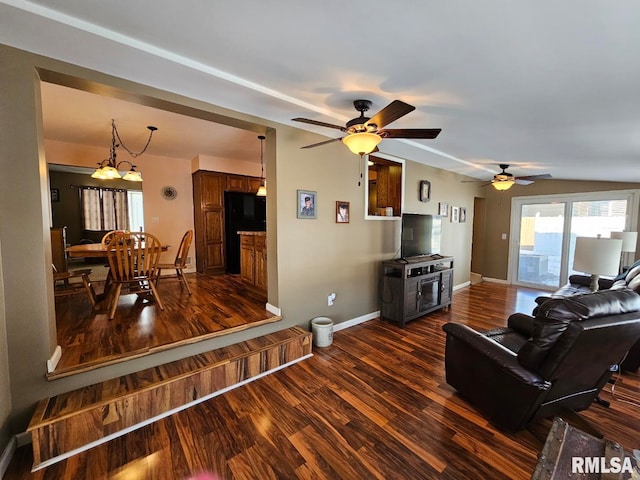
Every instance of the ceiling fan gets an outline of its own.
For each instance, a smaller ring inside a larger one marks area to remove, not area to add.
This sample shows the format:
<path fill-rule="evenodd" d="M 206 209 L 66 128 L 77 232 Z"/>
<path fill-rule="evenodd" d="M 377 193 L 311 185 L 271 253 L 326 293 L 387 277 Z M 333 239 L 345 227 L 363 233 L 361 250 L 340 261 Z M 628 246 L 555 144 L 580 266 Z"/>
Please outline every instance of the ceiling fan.
<path fill-rule="evenodd" d="M 302 148 L 312 148 L 340 140 L 354 153 L 358 155 L 364 155 L 378 150 L 377 146 L 383 138 L 435 139 L 442 129 L 384 129 L 385 126 L 413 111 L 415 107 L 398 100 L 392 102 L 370 118 L 364 115 L 371 108 L 372 102 L 368 100 L 355 100 L 353 103 L 356 110 L 360 112 L 360 116 L 348 121 L 345 126 L 341 126 L 304 118 L 293 118 L 294 121 L 337 129 L 347 134 L 345 136 L 301 147 Z"/>
<path fill-rule="evenodd" d="M 542 174 L 517 177 L 505 171 L 509 168 L 509 164 L 500 164 L 499 167 L 503 171 L 497 174 L 496 174 L 490 182 L 485 184 L 487 185 L 491 184 L 497 190 L 507 190 L 515 184 L 524 185 L 531 185 L 535 180 L 542 179 L 548 179 L 552 178 L 551 174 Z M 469 181 L 462 181 L 465 182 L 485 182 L 482 180 L 471 180 Z"/>

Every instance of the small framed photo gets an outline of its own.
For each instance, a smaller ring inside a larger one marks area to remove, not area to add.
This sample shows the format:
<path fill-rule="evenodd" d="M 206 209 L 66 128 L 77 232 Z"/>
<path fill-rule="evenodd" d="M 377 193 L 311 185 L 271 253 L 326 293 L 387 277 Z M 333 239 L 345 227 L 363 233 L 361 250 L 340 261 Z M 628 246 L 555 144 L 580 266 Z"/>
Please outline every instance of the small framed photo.
<path fill-rule="evenodd" d="M 51 188 L 53 189 L 50 189 L 51 200 L 52 204 L 54 202 L 59 202 L 60 200 L 60 198 L 59 189 L 55 188 Z"/>
<path fill-rule="evenodd" d="M 460 222 L 459 221 L 459 207 L 452 207 L 451 210 L 451 222 L 456 223 Z"/>
<path fill-rule="evenodd" d="M 459 222 L 461 223 L 465 223 L 466 221 L 466 207 L 460 207 L 459 216 Z"/>
<path fill-rule="evenodd" d="M 336 223 L 349 223 L 349 215 L 350 203 L 343 201 L 336 201 Z"/>
<path fill-rule="evenodd" d="M 317 192 L 313 191 L 303 190 L 297 190 L 297 218 L 306 219 L 317 219 L 317 211 L 316 207 L 317 197 Z"/>
<path fill-rule="evenodd" d="M 431 187 L 431 186 L 430 182 L 426 180 L 422 180 L 420 183 L 419 197 L 421 202 L 426 202 L 430 201 Z"/>
<path fill-rule="evenodd" d="M 448 203 L 439 202 L 439 208 L 438 213 L 440 216 L 447 217 L 449 214 Z"/>

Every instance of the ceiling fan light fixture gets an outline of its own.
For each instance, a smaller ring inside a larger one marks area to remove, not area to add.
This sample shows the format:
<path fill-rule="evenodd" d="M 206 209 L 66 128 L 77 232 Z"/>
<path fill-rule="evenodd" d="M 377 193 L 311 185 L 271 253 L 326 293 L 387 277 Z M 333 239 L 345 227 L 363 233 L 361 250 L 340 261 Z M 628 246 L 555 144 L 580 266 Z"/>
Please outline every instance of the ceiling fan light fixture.
<path fill-rule="evenodd" d="M 348 135 L 341 140 L 349 149 L 353 154 L 360 155 L 368 154 L 373 151 L 380 142 L 383 139 L 376 133 L 363 132 L 361 133 L 356 133 Z"/>
<path fill-rule="evenodd" d="M 510 189 L 515 183 L 515 181 L 511 179 L 507 179 L 509 180 L 493 180 L 492 185 L 496 190 L 500 191 L 504 191 Z"/>

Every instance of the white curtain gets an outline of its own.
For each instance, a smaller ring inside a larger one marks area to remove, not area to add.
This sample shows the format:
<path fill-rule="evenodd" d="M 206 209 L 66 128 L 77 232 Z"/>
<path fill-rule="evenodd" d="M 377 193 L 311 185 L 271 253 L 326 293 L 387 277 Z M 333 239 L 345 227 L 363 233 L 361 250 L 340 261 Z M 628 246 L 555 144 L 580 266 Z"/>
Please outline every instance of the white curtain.
<path fill-rule="evenodd" d="M 81 191 L 81 197 L 83 217 L 83 228 L 86 230 L 98 231 L 107 230 L 129 230 L 127 192 L 124 190 L 117 190 L 89 188 L 83 188 Z"/>
<path fill-rule="evenodd" d="M 100 194 L 100 190 L 96 189 L 81 189 L 81 198 L 83 218 L 83 229 L 97 231 L 102 230 L 101 196 Z"/>

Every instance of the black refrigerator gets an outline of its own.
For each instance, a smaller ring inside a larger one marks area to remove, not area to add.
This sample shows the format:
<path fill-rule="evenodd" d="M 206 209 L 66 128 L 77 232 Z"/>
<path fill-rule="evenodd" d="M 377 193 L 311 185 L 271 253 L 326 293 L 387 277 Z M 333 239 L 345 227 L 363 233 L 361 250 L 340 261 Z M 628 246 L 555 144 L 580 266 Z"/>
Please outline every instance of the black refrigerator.
<path fill-rule="evenodd" d="M 266 231 L 266 197 L 258 197 L 254 194 L 239 192 L 224 192 L 225 218 L 226 273 L 240 273 L 240 239 L 237 231 Z"/>

